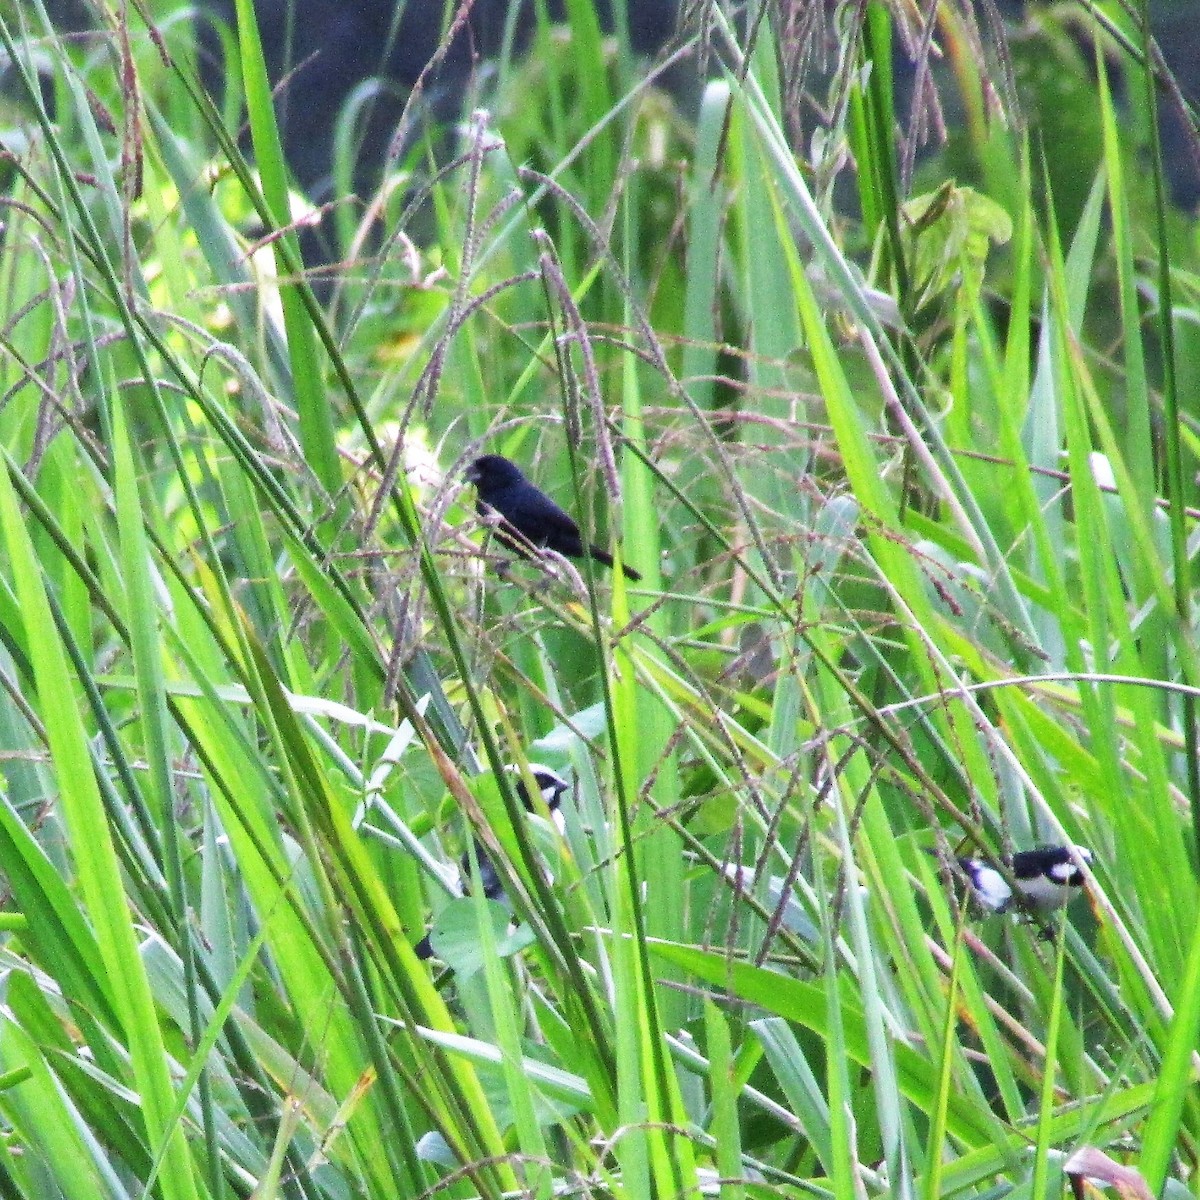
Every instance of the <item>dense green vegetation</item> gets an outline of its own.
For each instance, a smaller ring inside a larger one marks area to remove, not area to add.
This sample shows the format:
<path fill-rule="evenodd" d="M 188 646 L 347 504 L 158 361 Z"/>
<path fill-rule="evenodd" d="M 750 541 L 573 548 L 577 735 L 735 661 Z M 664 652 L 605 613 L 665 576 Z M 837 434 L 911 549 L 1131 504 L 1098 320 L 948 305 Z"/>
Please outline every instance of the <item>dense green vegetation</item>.
<path fill-rule="evenodd" d="M 774 9 L 747 34 L 700 4 L 712 78 L 692 124 L 576 3 L 570 30 L 541 28 L 530 56 L 502 63 L 448 166 L 415 149 L 373 197 L 334 202 L 344 272 L 334 283 L 299 272 L 286 178 L 257 42 L 243 26 L 241 75 L 214 107 L 196 89 L 190 21 L 166 0 L 81 38 L 55 36 L 38 0 L 0 6 L 6 73 L 0 285 L 0 766 L 1 772 L 0 1197 L 65 1197 L 728 1196 L 1059 1196 L 1071 1170 L 1099 1178 L 1124 1163 L 1152 1193 L 1191 1186 L 1199 1139 L 1196 702 L 1200 665 L 1194 618 L 1198 229 L 1165 202 L 1138 24 L 1126 13 L 1046 13 L 1003 48 L 945 8 L 920 112 L 954 116 L 950 138 L 911 156 L 898 138 L 891 40 L 923 44 L 914 9 L 832 14 L 822 75 Z M 461 472 L 483 450 L 507 454 L 645 577 L 635 586 L 585 563 L 514 564 L 478 524 Z M 1069 839 L 1093 849 L 1093 877 L 1062 919 L 981 918 L 952 860 Z M 535 759 L 572 776 L 565 835 L 522 815 L 507 763 Z M 475 832 L 507 880 L 521 923 L 480 897 L 456 898 L 449 871 Z M 442 965 L 412 954 L 434 915 Z M 1122 68 L 1119 107 L 1097 60 Z M 355 112 L 337 156 L 348 179 Z M 236 150 L 248 118 L 254 166 Z"/>

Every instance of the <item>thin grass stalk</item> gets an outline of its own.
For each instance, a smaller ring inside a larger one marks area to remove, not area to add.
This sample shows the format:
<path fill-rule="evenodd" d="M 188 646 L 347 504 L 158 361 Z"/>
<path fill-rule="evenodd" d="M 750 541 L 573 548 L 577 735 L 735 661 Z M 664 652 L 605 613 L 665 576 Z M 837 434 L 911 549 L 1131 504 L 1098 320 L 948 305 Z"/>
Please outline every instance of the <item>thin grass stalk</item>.
<path fill-rule="evenodd" d="M 1163 377 L 1165 496 L 1169 503 L 1168 512 L 1172 551 L 1174 614 L 1178 625 L 1177 638 L 1190 649 L 1181 665 L 1189 671 L 1188 683 L 1200 684 L 1194 673 L 1197 652 L 1192 606 L 1191 561 L 1187 546 L 1186 507 L 1190 491 L 1185 485 L 1179 402 L 1176 387 L 1176 357 L 1170 250 L 1167 233 L 1166 194 L 1158 119 L 1157 92 L 1151 50 L 1151 26 L 1148 0 L 1137 0 L 1142 54 L 1142 79 L 1145 89 L 1150 145 L 1150 164 L 1154 193 L 1154 216 L 1158 269 L 1157 313 Z M 1192 849 L 1197 875 L 1200 879 L 1200 731 L 1197 727 L 1197 707 L 1194 699 L 1183 698 L 1181 720 L 1186 750 L 1185 761 L 1187 792 L 1192 814 Z"/>
<path fill-rule="evenodd" d="M 618 890 L 627 891 L 625 916 L 632 930 L 632 949 L 619 944 L 615 949 L 618 964 L 628 968 L 626 1003 L 632 1006 L 637 1055 L 627 1051 L 622 1074 L 635 1093 L 623 1088 L 627 1120 L 645 1101 L 651 1128 L 646 1136 L 656 1187 L 676 1196 L 693 1185 L 694 1169 L 687 1140 L 674 1134 L 681 1121 L 676 1084 L 665 1055 L 661 1015 L 646 947 L 647 930 L 635 866 L 637 862 L 630 813 L 636 786 L 635 772 L 638 755 L 635 682 L 631 664 L 625 672 L 619 672 L 624 656 L 617 647 L 612 653 L 613 665 L 621 675 L 614 680 L 609 664 L 610 650 L 600 613 L 596 584 L 596 569 L 589 555 L 582 559 L 587 586 L 593 639 L 602 665 L 598 674 L 603 703 L 614 782 L 615 805 L 622 852 L 616 865 Z M 543 279 L 551 314 L 558 303 L 565 307 L 567 321 L 575 338 L 586 342 L 587 335 L 580 312 L 574 309 L 552 252 L 542 251 Z M 569 431 L 581 422 L 571 385 L 572 379 L 561 336 L 554 338 L 561 379 L 565 388 Z M 619 570 L 614 572 L 614 609 L 620 625 L 628 624 L 628 613 L 623 604 L 624 582 Z M 568 452 L 578 492 L 578 464 L 575 437 L 568 437 Z M 632 1127 L 625 1136 L 636 1146 L 643 1138 Z M 663 1130 L 670 1131 L 670 1148 L 663 1146 Z M 614 929 L 623 935 L 625 922 L 615 920 Z M 589 392 L 595 392 L 595 379 L 588 379 Z M 632 1161 L 640 1161 L 641 1155 L 635 1151 Z"/>

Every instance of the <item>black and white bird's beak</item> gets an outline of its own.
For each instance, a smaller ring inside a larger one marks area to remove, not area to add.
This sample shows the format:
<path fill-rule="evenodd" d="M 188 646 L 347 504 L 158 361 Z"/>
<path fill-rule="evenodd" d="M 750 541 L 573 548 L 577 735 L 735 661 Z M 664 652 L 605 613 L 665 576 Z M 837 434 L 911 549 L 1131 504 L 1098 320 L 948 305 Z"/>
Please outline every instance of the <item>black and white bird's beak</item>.
<path fill-rule="evenodd" d="M 464 477 L 468 484 L 478 484 L 480 477 L 480 472 L 476 463 L 472 462 L 465 471 Z"/>
<path fill-rule="evenodd" d="M 1031 908 L 1044 912 L 1063 908 L 1085 881 L 1079 862 L 1091 866 L 1092 854 L 1088 847 L 1077 846 L 1047 846 L 1014 853 L 1011 866 L 1020 899 Z M 976 900 L 988 910 L 1002 914 L 1014 899 L 1013 890 L 1003 875 L 983 860 L 975 858 L 961 858 L 958 863 L 970 881 Z"/>

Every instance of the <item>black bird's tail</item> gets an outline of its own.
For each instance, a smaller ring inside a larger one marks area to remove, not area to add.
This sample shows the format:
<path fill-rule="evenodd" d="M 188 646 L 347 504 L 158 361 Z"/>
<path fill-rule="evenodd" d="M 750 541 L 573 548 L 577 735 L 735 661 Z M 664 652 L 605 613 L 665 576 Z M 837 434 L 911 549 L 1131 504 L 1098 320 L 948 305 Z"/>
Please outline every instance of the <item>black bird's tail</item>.
<path fill-rule="evenodd" d="M 613 556 L 599 547 L 593 545 L 589 547 L 590 557 L 608 567 L 613 569 L 614 563 Z M 633 582 L 639 582 L 642 578 L 639 572 L 623 563 L 622 572 L 627 579 Z"/>

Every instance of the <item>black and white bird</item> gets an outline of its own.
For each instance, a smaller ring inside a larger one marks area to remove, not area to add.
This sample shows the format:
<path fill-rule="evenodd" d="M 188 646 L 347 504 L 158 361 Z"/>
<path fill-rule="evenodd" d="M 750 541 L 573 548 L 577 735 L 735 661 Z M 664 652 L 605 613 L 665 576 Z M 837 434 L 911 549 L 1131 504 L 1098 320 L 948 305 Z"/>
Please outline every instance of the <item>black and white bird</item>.
<path fill-rule="evenodd" d="M 529 772 L 560 833 L 563 819 L 561 811 L 562 798 L 570 787 L 568 781 L 548 766 L 536 763 L 529 763 Z M 475 838 L 474 853 L 483 894 L 489 900 L 507 900 L 502 880 L 483 845 Z M 504 770 L 515 775 L 515 791 L 528 812 L 536 812 L 536 806 L 531 798 L 519 767 L 515 764 L 507 764 Z M 460 889 L 463 896 L 469 895 L 472 877 L 471 854 L 468 850 L 460 859 Z M 418 959 L 429 959 L 435 954 L 428 934 L 413 947 Z"/>
<path fill-rule="evenodd" d="M 586 544 L 575 520 L 547 495 L 528 480 L 517 465 L 500 455 L 489 454 L 475 459 L 465 473 L 466 480 L 477 488 L 477 511 L 482 517 L 494 512 L 502 519 L 496 529 L 497 540 L 522 557 L 530 557 L 530 548 L 545 548 L 570 558 L 588 557 L 610 568 L 614 566 L 613 556 L 599 546 Z M 622 570 L 626 578 L 636 582 L 642 578 L 637 571 L 623 563 Z"/>
<path fill-rule="evenodd" d="M 1082 846 L 1059 845 L 1014 852 L 1011 863 L 1011 871 L 1016 882 L 1020 901 L 1039 912 L 1048 912 L 1064 907 L 1085 881 L 1079 862 L 1090 866 L 1093 856 L 1089 849 Z M 970 882 L 975 896 L 980 905 L 992 912 L 1003 913 L 1010 907 L 1014 899 L 1013 889 L 1000 871 L 980 858 L 964 857 L 957 860 Z"/>

